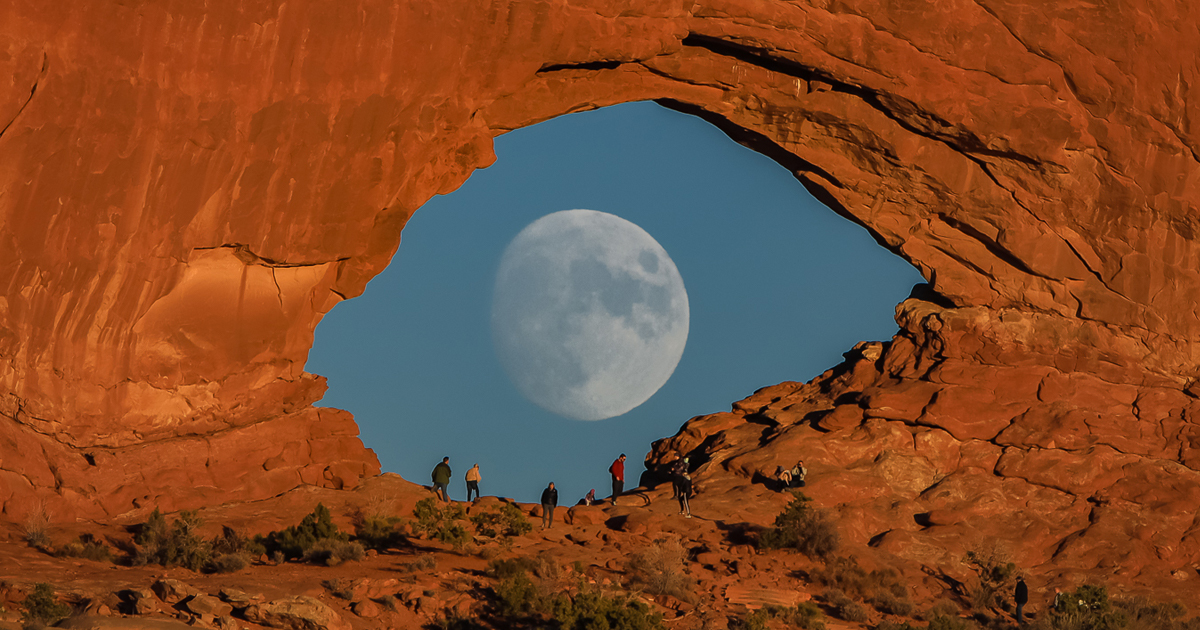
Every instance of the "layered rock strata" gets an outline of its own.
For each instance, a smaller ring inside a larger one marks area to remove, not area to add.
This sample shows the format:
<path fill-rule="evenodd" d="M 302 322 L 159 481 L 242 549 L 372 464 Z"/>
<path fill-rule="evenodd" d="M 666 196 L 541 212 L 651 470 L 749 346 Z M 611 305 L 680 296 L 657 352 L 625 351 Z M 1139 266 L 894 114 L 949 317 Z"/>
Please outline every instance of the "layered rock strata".
<path fill-rule="evenodd" d="M 803 460 L 809 474 L 804 492 L 833 513 L 853 553 L 873 553 L 910 564 L 915 573 L 940 576 L 949 584 L 974 584 L 967 553 L 1013 560 L 1022 571 L 1062 586 L 1087 582 L 1113 585 L 1122 593 L 1172 594 L 1189 602 L 1200 577 L 1200 452 L 1200 400 L 1163 379 L 1156 379 L 1134 360 L 1110 350 L 1114 340 L 1089 327 L 1072 327 L 1058 318 L 1004 310 L 947 308 L 912 297 L 897 308 L 897 317 L 906 327 L 889 342 L 863 342 L 846 354 L 846 362 L 808 383 L 785 383 L 765 388 L 734 404 L 731 411 L 693 418 L 673 437 L 656 442 L 647 460 L 649 469 L 663 472 L 677 456 L 689 456 L 697 483 L 722 487 L 739 478 L 773 487 L 775 470 Z"/>
<path fill-rule="evenodd" d="M 321 384 L 302 370 L 317 322 L 338 301 L 357 296 L 392 257 L 407 219 L 432 195 L 449 191 L 493 160 L 492 137 L 564 113 L 643 99 L 702 117 L 786 167 L 832 209 L 864 225 L 882 245 L 915 264 L 929 281 L 929 306 L 907 305 L 899 318 L 912 355 L 894 342 L 877 383 L 828 418 L 846 426 L 931 427 L 930 434 L 977 446 L 979 453 L 942 466 L 984 469 L 997 448 L 999 467 L 1031 480 L 1064 472 L 1029 462 L 1028 453 L 1092 453 L 1087 472 L 1123 469 L 1126 456 L 1157 459 L 1190 480 L 1189 390 L 1197 374 L 1198 218 L 1196 52 L 1200 8 L 1168 0 L 1111 3 L 1100 7 L 994 0 L 907 3 L 732 0 L 581 1 L 353 0 L 335 3 L 215 0 L 200 5 L 82 1 L 68 7 L 21 1 L 0 6 L 0 449 L 0 498 L 5 516 L 19 519 L 39 497 L 77 516 L 101 517 L 169 497 L 181 508 L 224 499 L 263 497 L 299 483 L 349 484 L 379 469 L 347 415 L 313 409 Z M 1165 476 L 1149 520 L 1175 523 L 1171 505 L 1194 487 Z"/>

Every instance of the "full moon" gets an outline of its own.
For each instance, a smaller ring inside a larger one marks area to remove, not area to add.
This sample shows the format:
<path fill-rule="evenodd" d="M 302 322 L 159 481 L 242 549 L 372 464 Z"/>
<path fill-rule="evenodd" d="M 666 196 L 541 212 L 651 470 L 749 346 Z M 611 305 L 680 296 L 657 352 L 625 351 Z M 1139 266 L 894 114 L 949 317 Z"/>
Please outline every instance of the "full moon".
<path fill-rule="evenodd" d="M 526 226 L 505 249 L 497 272 L 492 311 L 492 332 L 497 354 L 510 379 L 527 399 L 552 413 L 580 420 L 600 420 L 623 414 L 645 402 L 669 380 L 685 349 L 689 327 L 688 297 L 677 267 L 660 244 L 637 225 L 609 213 L 577 209 L 551 213 Z"/>

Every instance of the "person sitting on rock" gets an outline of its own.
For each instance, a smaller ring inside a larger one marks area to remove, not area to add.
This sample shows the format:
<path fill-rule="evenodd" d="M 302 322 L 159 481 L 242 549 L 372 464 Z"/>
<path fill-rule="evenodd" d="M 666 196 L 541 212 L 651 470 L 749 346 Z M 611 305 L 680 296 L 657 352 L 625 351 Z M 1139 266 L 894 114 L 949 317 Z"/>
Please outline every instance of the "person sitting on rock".
<path fill-rule="evenodd" d="M 775 477 L 778 482 L 778 489 L 781 491 L 790 487 L 793 479 L 791 471 L 780 466 L 777 466 L 775 473 Z"/>
<path fill-rule="evenodd" d="M 799 460 L 793 468 L 789 471 L 791 480 L 790 485 L 794 487 L 806 487 L 805 479 L 807 474 L 807 470 L 804 466 L 802 460 Z"/>
<path fill-rule="evenodd" d="M 589 491 L 582 500 L 581 503 L 586 506 L 591 506 L 596 502 L 595 493 L 595 489 L 590 489 Z"/>

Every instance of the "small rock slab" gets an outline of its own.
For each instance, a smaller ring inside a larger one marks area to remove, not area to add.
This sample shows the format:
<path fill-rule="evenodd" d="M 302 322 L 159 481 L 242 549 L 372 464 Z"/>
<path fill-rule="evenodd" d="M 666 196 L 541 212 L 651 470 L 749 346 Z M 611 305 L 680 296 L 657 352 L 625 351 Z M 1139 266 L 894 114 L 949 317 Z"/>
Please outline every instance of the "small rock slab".
<path fill-rule="evenodd" d="M 229 616 L 232 612 L 233 606 L 209 595 L 199 594 L 186 601 L 185 605 L 189 611 L 195 614 L 203 616 L 207 615 L 215 618 Z"/>
<path fill-rule="evenodd" d="M 767 605 L 789 608 L 809 599 L 798 592 L 790 590 L 758 588 L 733 584 L 726 587 L 725 598 L 731 604 L 744 606 L 750 610 L 756 610 Z"/>
<path fill-rule="evenodd" d="M 351 625 L 339 616 L 333 609 L 316 599 L 308 596 L 297 596 L 249 606 L 243 614 L 246 620 L 262 625 L 293 630 L 351 630 Z"/>
<path fill-rule="evenodd" d="M 113 617 L 84 615 L 68 618 L 58 623 L 55 627 L 73 630 L 195 630 L 192 626 L 178 621 L 166 619 L 149 619 L 133 617 Z"/>

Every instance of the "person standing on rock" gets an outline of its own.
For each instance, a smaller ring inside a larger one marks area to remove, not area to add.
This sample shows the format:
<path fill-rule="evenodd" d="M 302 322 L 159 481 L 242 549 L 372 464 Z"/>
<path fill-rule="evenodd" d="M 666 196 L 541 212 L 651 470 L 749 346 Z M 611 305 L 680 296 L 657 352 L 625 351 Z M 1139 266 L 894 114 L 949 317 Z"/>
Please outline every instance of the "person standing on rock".
<path fill-rule="evenodd" d="M 613 505 L 616 505 L 618 497 L 623 493 L 623 489 L 625 478 L 624 463 L 627 457 L 623 452 L 610 466 L 609 471 L 612 478 L 612 490 L 611 501 Z"/>
<path fill-rule="evenodd" d="M 677 484 L 678 498 L 681 510 L 680 514 L 687 518 L 691 518 L 689 499 L 693 492 L 693 486 L 690 475 L 685 472 L 681 476 Z"/>
<path fill-rule="evenodd" d="M 435 491 L 441 498 L 445 502 L 449 502 L 448 493 L 448 486 L 452 473 L 449 463 L 449 457 L 444 457 L 441 463 L 435 466 L 431 476 Z"/>
<path fill-rule="evenodd" d="M 1016 584 L 1014 594 L 1014 598 L 1016 605 L 1015 618 L 1018 625 L 1024 624 L 1023 615 L 1024 607 L 1028 601 L 1028 588 L 1023 578 L 1019 578 Z"/>
<path fill-rule="evenodd" d="M 478 483 L 481 481 L 481 476 L 478 462 L 472 468 L 468 470 L 465 476 L 467 491 L 467 502 L 471 501 L 471 494 L 473 490 L 477 500 L 480 496 Z"/>
<path fill-rule="evenodd" d="M 553 522 L 553 513 L 558 501 L 558 493 L 553 482 L 550 482 L 548 486 L 543 492 L 541 496 L 542 522 L 543 529 L 551 527 Z"/>
<path fill-rule="evenodd" d="M 670 469 L 669 473 L 673 487 L 673 498 L 679 498 L 680 478 L 688 472 L 688 458 L 684 457 L 680 457 L 675 460 Z"/>

